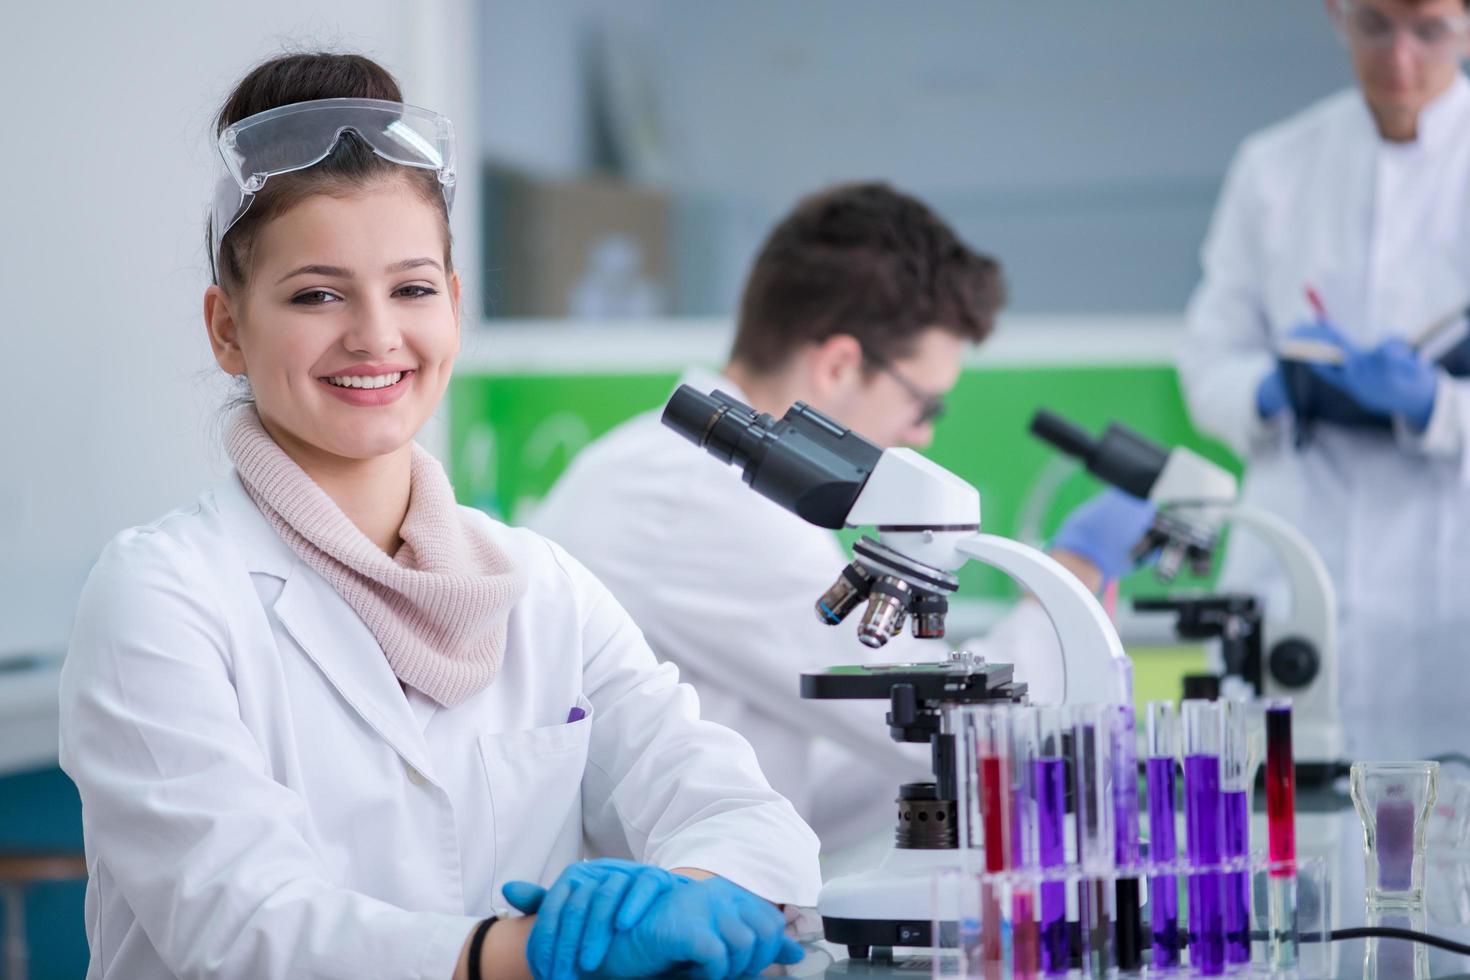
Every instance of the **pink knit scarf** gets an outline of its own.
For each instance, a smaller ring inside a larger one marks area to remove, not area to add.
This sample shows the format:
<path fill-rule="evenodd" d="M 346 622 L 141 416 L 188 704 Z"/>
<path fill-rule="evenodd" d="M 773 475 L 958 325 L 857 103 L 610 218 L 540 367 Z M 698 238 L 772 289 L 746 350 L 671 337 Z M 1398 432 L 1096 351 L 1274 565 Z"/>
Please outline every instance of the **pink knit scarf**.
<path fill-rule="evenodd" d="M 399 535 L 403 542 L 392 559 L 361 532 L 321 488 L 270 437 L 253 406 L 243 406 L 230 417 L 224 445 L 250 497 L 287 544 L 344 598 L 375 636 L 397 678 L 445 706 L 452 706 L 494 682 L 505 650 L 508 614 L 525 590 L 525 580 L 481 526 L 460 511 L 439 461 L 415 443 L 412 448 L 410 501 Z"/>

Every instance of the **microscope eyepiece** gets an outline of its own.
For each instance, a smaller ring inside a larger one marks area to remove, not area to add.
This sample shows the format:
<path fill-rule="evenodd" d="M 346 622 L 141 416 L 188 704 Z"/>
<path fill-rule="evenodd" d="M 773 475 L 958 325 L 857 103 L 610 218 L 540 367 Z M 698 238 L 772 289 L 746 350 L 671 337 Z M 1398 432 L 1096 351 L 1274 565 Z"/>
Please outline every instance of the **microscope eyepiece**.
<path fill-rule="evenodd" d="M 1031 425 L 1032 433 L 1065 453 L 1078 459 L 1093 475 L 1141 499 L 1149 499 L 1152 488 L 1167 464 L 1169 455 L 1163 448 L 1124 426 L 1114 423 L 1109 425 L 1100 437 L 1095 439 L 1073 422 L 1042 408 L 1034 416 Z"/>
<path fill-rule="evenodd" d="M 662 414 L 662 422 L 685 438 L 726 462 L 734 462 L 739 435 L 751 426 L 760 422 L 760 417 L 754 410 L 719 391 L 705 394 L 688 385 L 680 385 L 671 397 Z M 735 418 L 723 427 L 719 424 L 726 414 L 735 410 Z"/>
<path fill-rule="evenodd" d="M 719 391 L 706 395 L 688 385 L 679 386 L 664 409 L 662 422 L 722 461 L 740 466 L 748 486 L 810 523 L 839 530 L 882 453 L 879 447 L 802 403 L 795 404 L 779 421 Z"/>

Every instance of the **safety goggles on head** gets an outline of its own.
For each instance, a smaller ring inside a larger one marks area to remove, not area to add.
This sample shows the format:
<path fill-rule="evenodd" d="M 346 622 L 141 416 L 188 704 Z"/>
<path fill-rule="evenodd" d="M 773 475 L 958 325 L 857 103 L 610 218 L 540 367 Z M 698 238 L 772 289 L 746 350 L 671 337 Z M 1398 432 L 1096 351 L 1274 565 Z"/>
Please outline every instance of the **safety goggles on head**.
<path fill-rule="evenodd" d="M 1407 35 L 1422 56 L 1435 60 L 1460 60 L 1466 57 L 1466 42 L 1470 35 L 1470 15 L 1394 17 L 1373 6 L 1353 0 L 1340 0 L 1341 26 L 1348 43 L 1365 50 L 1380 51 L 1391 49 L 1400 33 Z"/>
<path fill-rule="evenodd" d="M 377 155 L 396 164 L 436 171 L 448 209 L 452 205 L 456 178 L 453 127 L 448 118 L 429 110 L 386 100 L 346 98 L 333 98 L 290 104 L 259 113 L 226 127 L 217 141 L 224 172 L 217 184 L 211 215 L 212 260 L 218 262 L 220 244 L 226 232 L 246 213 L 254 198 L 271 177 L 311 167 L 329 156 L 344 133 L 351 131 Z"/>
<path fill-rule="evenodd" d="M 903 374 L 888 359 L 865 348 L 863 352 L 864 359 L 894 380 L 919 406 L 919 414 L 914 424 L 923 425 L 938 419 L 946 413 L 947 406 L 943 397 L 928 392 Z"/>

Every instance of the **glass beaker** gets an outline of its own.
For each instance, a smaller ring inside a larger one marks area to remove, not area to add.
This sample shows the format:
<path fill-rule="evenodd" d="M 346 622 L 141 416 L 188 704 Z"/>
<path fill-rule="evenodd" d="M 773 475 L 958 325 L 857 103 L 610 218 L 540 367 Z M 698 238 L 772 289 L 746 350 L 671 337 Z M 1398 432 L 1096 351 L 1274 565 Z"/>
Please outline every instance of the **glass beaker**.
<path fill-rule="evenodd" d="M 1412 762 L 1357 762 L 1351 766 L 1351 795 L 1364 830 L 1365 880 L 1365 899 L 1370 906 L 1423 904 L 1424 898 L 1424 873 L 1428 817 L 1437 796 L 1439 766 L 1438 762 L 1416 761 Z"/>

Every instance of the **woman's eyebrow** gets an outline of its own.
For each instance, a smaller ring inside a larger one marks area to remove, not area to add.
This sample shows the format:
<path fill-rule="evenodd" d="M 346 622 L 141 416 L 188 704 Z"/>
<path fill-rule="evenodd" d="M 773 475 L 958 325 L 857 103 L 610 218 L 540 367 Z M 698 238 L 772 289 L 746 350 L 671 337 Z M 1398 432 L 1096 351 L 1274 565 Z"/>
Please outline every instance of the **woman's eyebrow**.
<path fill-rule="evenodd" d="M 355 274 L 350 270 L 345 268 L 318 264 L 308 264 L 292 271 L 281 278 L 278 284 L 297 276 L 306 274 L 345 279 L 355 279 Z M 429 257 L 415 257 L 398 261 L 389 265 L 385 271 L 390 274 L 421 267 L 430 266 L 442 272 L 442 265 L 436 260 Z"/>
<path fill-rule="evenodd" d="M 297 268 L 279 279 L 278 284 L 296 276 L 307 274 L 346 279 L 354 279 L 354 274 L 349 270 L 344 268 L 317 264 L 310 264 Z"/>
<path fill-rule="evenodd" d="M 431 266 L 442 272 L 442 267 L 439 262 L 429 257 L 416 257 L 402 260 L 389 266 L 385 272 L 393 273 L 426 266 Z"/>

